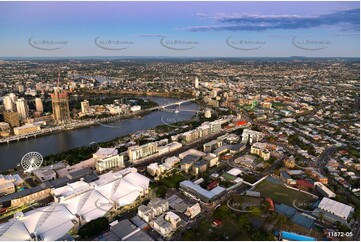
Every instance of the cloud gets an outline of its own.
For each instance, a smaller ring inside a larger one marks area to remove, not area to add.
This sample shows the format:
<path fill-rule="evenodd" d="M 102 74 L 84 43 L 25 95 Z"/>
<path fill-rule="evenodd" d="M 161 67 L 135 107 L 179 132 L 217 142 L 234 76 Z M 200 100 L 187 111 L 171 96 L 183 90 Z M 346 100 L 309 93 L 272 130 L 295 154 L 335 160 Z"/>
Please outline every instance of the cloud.
<path fill-rule="evenodd" d="M 304 29 L 325 26 L 340 26 L 345 31 L 359 31 L 360 25 L 360 9 L 349 9 L 347 10 L 339 10 L 332 13 L 314 16 L 284 15 L 272 15 L 250 14 L 243 14 L 236 16 L 232 16 L 224 14 L 218 14 L 215 16 L 208 16 L 209 19 L 216 20 L 216 24 L 212 25 L 198 26 L 191 26 L 177 30 L 183 30 L 192 32 L 211 31 L 222 31 L 226 30 L 233 31 L 262 31 L 276 29 Z M 205 14 L 200 16 L 205 17 Z"/>

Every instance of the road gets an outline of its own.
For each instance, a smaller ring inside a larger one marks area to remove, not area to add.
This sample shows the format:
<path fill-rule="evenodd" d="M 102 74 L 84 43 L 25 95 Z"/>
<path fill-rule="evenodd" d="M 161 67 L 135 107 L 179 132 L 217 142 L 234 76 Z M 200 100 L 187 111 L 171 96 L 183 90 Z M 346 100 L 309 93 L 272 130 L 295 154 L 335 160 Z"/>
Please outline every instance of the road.
<path fill-rule="evenodd" d="M 226 131 L 222 131 L 222 132 L 217 133 L 208 137 L 204 139 L 199 140 L 191 144 L 185 145 L 183 146 L 179 149 L 172 152 L 167 153 L 163 155 L 155 157 L 145 161 L 138 164 L 132 164 L 132 167 L 138 168 L 142 168 L 146 167 L 150 164 L 156 162 L 158 162 L 164 158 L 165 158 L 178 155 L 178 154 L 186 151 L 190 149 L 198 149 L 202 148 L 203 144 L 215 139 L 215 138 L 225 134 L 227 133 Z"/>
<path fill-rule="evenodd" d="M 336 152 L 337 151 L 337 147 L 335 146 L 329 146 L 331 147 L 327 147 L 320 155 L 317 160 L 316 165 L 320 168 L 324 168 L 329 160 L 332 154 Z"/>

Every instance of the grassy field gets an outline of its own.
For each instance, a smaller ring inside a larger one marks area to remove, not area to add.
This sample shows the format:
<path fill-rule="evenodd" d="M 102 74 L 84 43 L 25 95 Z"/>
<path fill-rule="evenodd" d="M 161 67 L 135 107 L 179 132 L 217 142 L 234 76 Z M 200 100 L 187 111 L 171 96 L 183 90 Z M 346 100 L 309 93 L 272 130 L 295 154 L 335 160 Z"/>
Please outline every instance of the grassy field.
<path fill-rule="evenodd" d="M 202 219 L 198 224 L 198 226 L 193 229 L 186 232 L 187 236 L 183 238 L 184 240 L 201 241 L 229 240 L 232 241 L 247 241 L 251 240 L 251 235 L 246 231 L 239 229 L 237 224 L 230 219 L 226 219 L 222 220 L 224 225 L 220 227 L 212 227 L 212 221 Z"/>
<path fill-rule="evenodd" d="M 160 182 L 161 183 L 170 188 L 177 188 L 179 187 L 179 183 L 184 180 L 186 179 L 181 175 L 177 174 L 174 174 L 174 175 L 167 177 L 161 179 Z"/>
<path fill-rule="evenodd" d="M 269 197 L 273 199 L 275 203 L 283 203 L 292 206 L 293 201 L 297 198 L 297 203 L 308 203 L 306 204 L 312 203 L 316 200 L 315 199 L 308 195 L 304 193 L 293 190 L 288 188 L 282 184 L 274 184 L 266 179 L 260 183 L 256 185 L 255 191 L 256 191 L 260 192 L 262 197 Z"/>
<path fill-rule="evenodd" d="M 252 207 L 256 206 L 256 207 L 260 206 L 261 202 L 261 200 L 260 198 L 247 196 L 236 195 L 231 197 L 230 205 L 234 208 L 239 209 L 245 209 L 248 207 Z"/>

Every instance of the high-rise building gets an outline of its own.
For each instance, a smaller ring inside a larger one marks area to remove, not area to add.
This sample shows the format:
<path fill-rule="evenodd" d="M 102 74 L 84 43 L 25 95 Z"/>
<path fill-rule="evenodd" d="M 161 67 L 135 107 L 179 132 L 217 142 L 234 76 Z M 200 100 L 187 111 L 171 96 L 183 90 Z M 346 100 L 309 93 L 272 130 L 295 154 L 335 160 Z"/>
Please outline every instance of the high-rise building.
<path fill-rule="evenodd" d="M 20 122 L 18 113 L 16 112 L 10 111 L 6 111 L 3 113 L 4 117 L 4 121 L 10 125 L 12 127 L 16 127 L 20 126 Z"/>
<path fill-rule="evenodd" d="M 81 103 L 81 112 L 84 114 L 89 113 L 90 110 L 89 101 L 85 100 L 82 102 Z"/>
<path fill-rule="evenodd" d="M 195 88 L 198 89 L 199 87 L 199 81 L 198 77 L 195 77 Z"/>
<path fill-rule="evenodd" d="M 15 95 L 17 94 L 11 93 L 8 95 L 10 97 L 13 103 L 15 103 L 18 99 L 19 98 Z"/>
<path fill-rule="evenodd" d="M 16 107 L 15 104 L 18 98 L 17 97 L 14 93 L 10 93 L 10 94 L 5 96 L 3 100 L 3 103 L 6 111 L 10 111 L 15 110 Z"/>
<path fill-rule="evenodd" d="M 43 104 L 41 98 L 35 98 L 35 104 L 37 113 L 38 112 L 43 113 L 44 109 L 43 111 Z"/>
<path fill-rule="evenodd" d="M 37 82 L 35 86 L 37 91 L 41 91 L 45 88 L 43 88 L 43 83 L 39 82 L 38 83 Z"/>
<path fill-rule="evenodd" d="M 68 93 L 62 90 L 63 89 L 56 88 L 53 94 L 51 94 L 52 104 L 53 113 L 53 117 L 56 123 L 59 124 L 69 123 L 72 120 L 70 119 L 69 102 Z"/>
<path fill-rule="evenodd" d="M 18 91 L 19 93 L 23 93 L 25 89 L 24 86 L 25 85 L 19 84 L 18 87 Z"/>
<path fill-rule="evenodd" d="M 14 104 L 11 99 L 10 96 L 5 96 L 3 100 L 4 107 L 6 111 L 10 111 L 14 109 Z"/>
<path fill-rule="evenodd" d="M 21 98 L 16 101 L 16 108 L 19 115 L 22 120 L 24 120 L 28 118 L 28 116 L 29 108 L 27 103 L 25 99 L 23 98 Z"/>

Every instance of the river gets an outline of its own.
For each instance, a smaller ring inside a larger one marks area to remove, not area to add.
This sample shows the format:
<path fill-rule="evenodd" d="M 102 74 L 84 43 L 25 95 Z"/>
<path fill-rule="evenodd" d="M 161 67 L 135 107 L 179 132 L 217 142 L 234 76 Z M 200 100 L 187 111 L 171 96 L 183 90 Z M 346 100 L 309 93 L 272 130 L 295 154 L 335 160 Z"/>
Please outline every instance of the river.
<path fill-rule="evenodd" d="M 45 156 L 62 152 L 73 148 L 86 146 L 93 142 L 102 142 L 111 140 L 115 138 L 133 133 L 137 131 L 149 129 L 165 123 L 174 123 L 178 121 L 183 121 L 191 119 L 195 115 L 195 111 L 200 107 L 194 103 L 185 103 L 177 108 L 180 112 L 176 113 L 167 111 L 154 111 L 151 113 L 144 115 L 141 119 L 137 117 L 104 124 L 60 132 L 34 138 L 31 138 L 0 145 L 0 171 L 11 169 L 17 166 L 23 156 L 28 152 L 35 151 Z M 161 105 L 180 100 L 174 98 L 152 97 L 145 97 Z M 174 109 L 177 107 L 173 106 L 168 109 Z"/>

